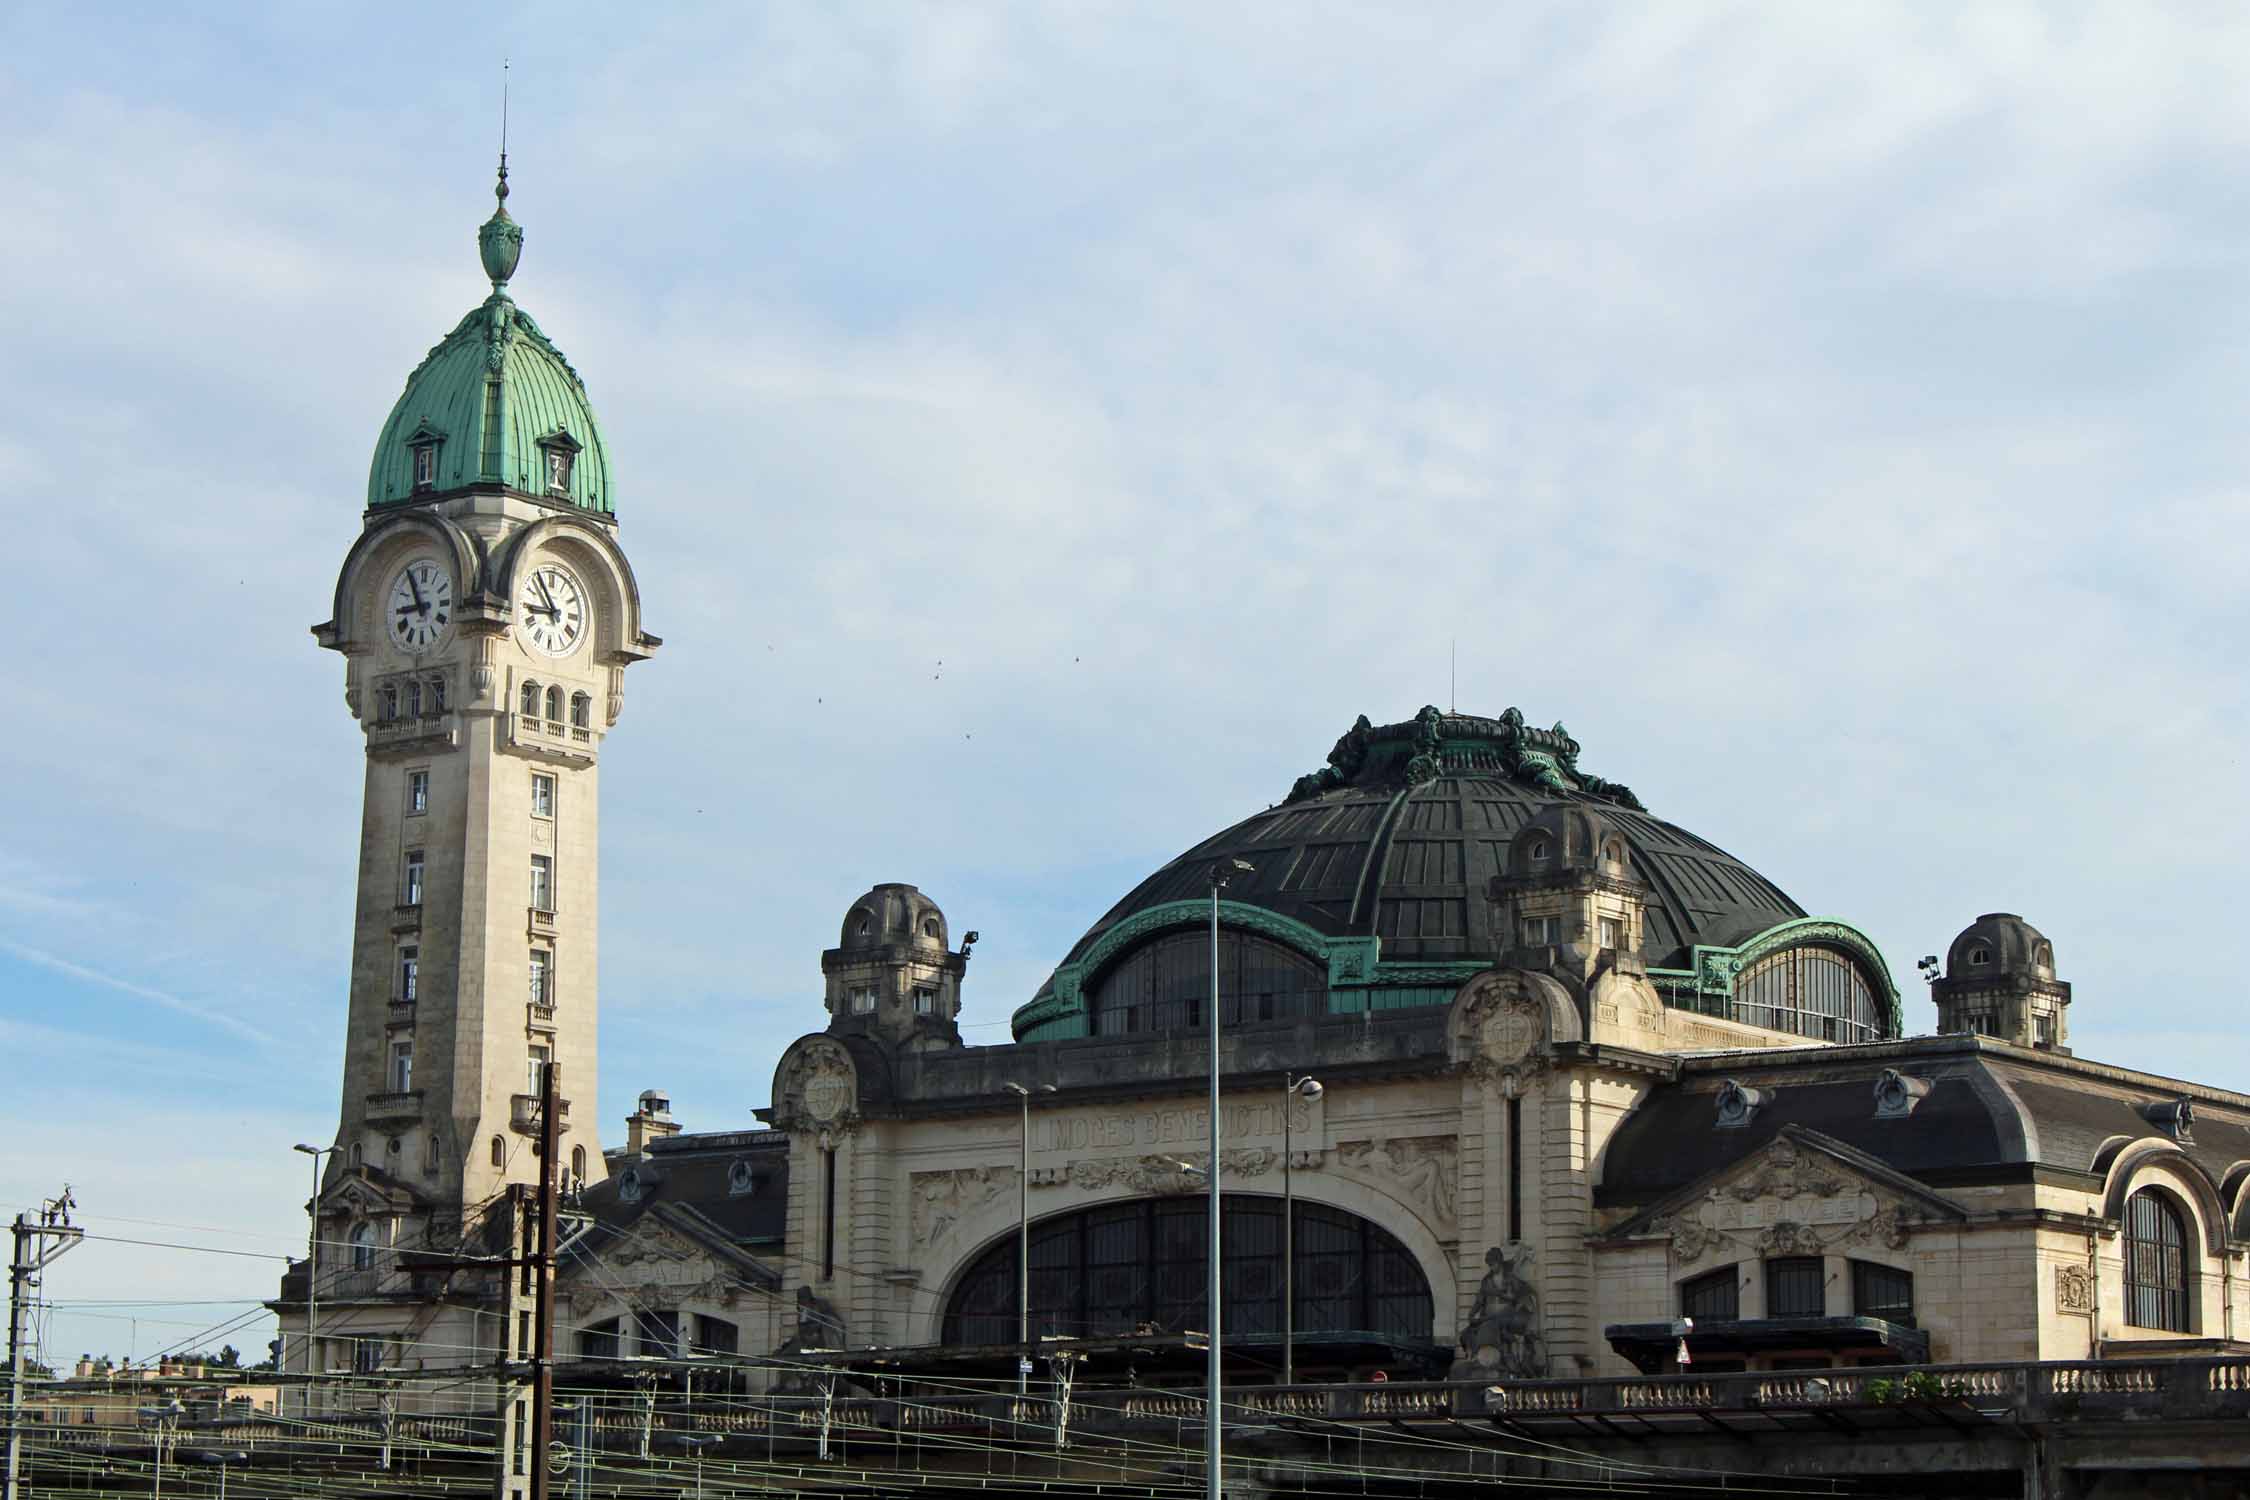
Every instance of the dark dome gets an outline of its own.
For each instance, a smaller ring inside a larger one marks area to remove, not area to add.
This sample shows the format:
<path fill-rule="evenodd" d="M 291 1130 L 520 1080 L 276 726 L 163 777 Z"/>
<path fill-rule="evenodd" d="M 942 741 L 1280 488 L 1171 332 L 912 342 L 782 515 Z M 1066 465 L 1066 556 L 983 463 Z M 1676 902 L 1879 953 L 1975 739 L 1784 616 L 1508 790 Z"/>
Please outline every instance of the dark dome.
<path fill-rule="evenodd" d="M 1328 768 L 1300 779 L 1288 799 L 1198 844 L 1144 880 L 1078 941 L 1064 962 L 1078 961 L 1113 925 L 1147 908 L 1208 895 L 1208 869 L 1220 857 L 1243 858 L 1256 868 L 1229 881 L 1224 897 L 1287 915 L 1329 937 L 1379 935 L 1384 960 L 1463 960 L 1498 957 L 1507 941 L 1493 930 L 1489 882 L 1505 870 L 1511 840 L 1535 818 L 1554 809 L 1584 808 L 1624 842 L 1631 871 L 1648 885 L 1644 960 L 1654 968 L 1686 968 L 1695 943 L 1729 946 L 1806 913 L 1772 883 L 1715 845 L 1647 813 L 1629 789 L 1578 770 L 1578 745 L 1559 724 L 1549 731 L 1528 727 L 1515 709 L 1496 719 L 1425 710 L 1412 721 L 1377 728 L 1362 717 L 1330 754 Z"/>
<path fill-rule="evenodd" d="M 910 883 L 885 883 L 876 886 L 853 903 L 842 924 L 839 950 L 846 953 L 880 950 L 897 945 L 928 947 L 942 953 L 949 944 L 945 917 L 937 905 Z"/>
<path fill-rule="evenodd" d="M 2014 913 L 1990 913 L 1981 916 L 1953 940 L 1948 950 L 1945 974 L 1949 980 L 1972 980 L 1997 976 L 2012 976 L 2029 973 L 2052 979 L 2054 963 L 2052 946 L 2042 933 Z"/>

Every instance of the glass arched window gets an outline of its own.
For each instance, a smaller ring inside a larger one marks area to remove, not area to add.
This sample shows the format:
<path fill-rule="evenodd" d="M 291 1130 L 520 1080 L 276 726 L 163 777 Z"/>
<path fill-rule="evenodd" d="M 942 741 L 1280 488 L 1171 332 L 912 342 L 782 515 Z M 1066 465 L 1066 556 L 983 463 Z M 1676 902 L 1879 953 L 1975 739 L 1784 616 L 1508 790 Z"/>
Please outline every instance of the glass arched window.
<path fill-rule="evenodd" d="M 584 729 L 590 727 L 590 695 L 582 692 L 573 695 L 570 706 L 571 716 L 570 723 L 576 728 Z"/>
<path fill-rule="evenodd" d="M 404 685 L 405 718 L 418 718 L 422 712 L 422 686 L 419 681 L 409 680 Z"/>
<path fill-rule="evenodd" d="M 426 698 L 426 708 L 429 713 L 435 714 L 444 712 L 446 705 L 445 683 L 443 677 L 434 677 L 428 680 Z"/>
<path fill-rule="evenodd" d="M 354 1270 L 366 1270 L 372 1265 L 374 1256 L 374 1229 L 370 1222 L 362 1220 L 354 1225 L 350 1233 L 350 1245 L 351 1265 Z"/>
<path fill-rule="evenodd" d="M 1809 946 L 1788 949 L 1759 960 L 1741 974 L 1734 987 L 1730 1018 L 1749 1024 L 1826 1041 L 1857 1042 L 1880 1040 L 1886 1035 L 1887 1009 L 1857 964 L 1833 949 Z"/>
<path fill-rule="evenodd" d="M 1030 1283 L 1034 1338 L 1046 1334 L 1095 1336 L 1130 1334 L 1144 1327 L 1172 1332 L 1205 1327 L 1207 1198 L 1199 1195 L 1101 1205 L 1043 1221 L 1032 1228 Z M 1295 1206 L 1295 1328 L 1302 1337 L 1350 1331 L 1422 1344 L 1431 1338 L 1434 1308 L 1430 1286 L 1410 1252 L 1382 1226 L 1340 1210 L 1300 1201 Z M 1224 1201 L 1224 1327 L 1229 1338 L 1278 1335 L 1281 1328 L 1281 1200 L 1230 1194 Z M 951 1344 L 1013 1343 L 1017 1335 L 1017 1237 L 1012 1233 L 974 1261 L 948 1302 L 942 1338 Z"/>
<path fill-rule="evenodd" d="M 522 717 L 534 719 L 540 717 L 541 707 L 541 690 L 537 682 L 527 681 L 521 686 L 519 711 Z"/>
<path fill-rule="evenodd" d="M 1089 1030 L 1094 1036 L 1202 1029 L 1211 987 L 1210 940 L 1207 931 L 1192 929 L 1156 937 L 1113 964 L 1090 989 Z M 1252 934 L 1222 930 L 1220 938 L 1220 988 L 1223 1024 L 1276 1020 L 1319 1013 L 1326 1008 L 1326 970 L 1292 948 Z"/>
<path fill-rule="evenodd" d="M 506 1142 L 502 1136 L 496 1135 L 491 1138 L 489 1153 L 490 1164 L 495 1168 L 504 1168 L 507 1164 L 507 1153 Z"/>
<path fill-rule="evenodd" d="M 394 721 L 398 716 L 399 695 L 396 686 L 384 686 L 378 694 L 379 712 L 379 719 L 384 722 Z"/>
<path fill-rule="evenodd" d="M 2188 1241 L 2184 1216 L 2162 1193 L 2145 1188 L 2129 1198 L 2125 1215 L 2127 1320 L 2131 1326 L 2174 1332 L 2191 1332 L 2187 1262 Z"/>
<path fill-rule="evenodd" d="M 556 686 L 549 686 L 546 691 L 545 700 L 546 716 L 549 721 L 558 723 L 562 721 L 564 712 L 563 705 L 564 700 L 562 690 Z"/>
<path fill-rule="evenodd" d="M 586 1152 L 582 1145 L 572 1147 L 570 1159 L 570 1170 L 573 1178 L 583 1180 L 586 1173 Z"/>

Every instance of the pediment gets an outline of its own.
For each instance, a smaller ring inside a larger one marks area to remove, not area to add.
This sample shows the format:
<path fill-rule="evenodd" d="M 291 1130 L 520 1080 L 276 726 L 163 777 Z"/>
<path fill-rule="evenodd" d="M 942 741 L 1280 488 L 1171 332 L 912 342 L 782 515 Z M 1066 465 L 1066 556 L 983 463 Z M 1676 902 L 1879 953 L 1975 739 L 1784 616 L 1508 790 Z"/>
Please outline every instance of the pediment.
<path fill-rule="evenodd" d="M 1733 1258 L 1822 1253 L 1860 1245 L 1902 1249 L 1921 1225 L 1961 1222 L 1967 1212 L 1959 1203 L 1927 1188 L 1866 1153 L 1814 1131 L 1791 1125 L 1738 1161 L 1713 1171 L 1622 1224 L 1611 1237 L 1623 1240 L 1663 1235 L 1682 1266 L 1731 1253 Z"/>
<path fill-rule="evenodd" d="M 324 1192 L 319 1201 L 322 1213 L 340 1213 L 366 1217 L 392 1216 L 412 1211 L 419 1205 L 417 1196 L 404 1187 L 386 1187 L 361 1176 L 348 1176 Z"/>

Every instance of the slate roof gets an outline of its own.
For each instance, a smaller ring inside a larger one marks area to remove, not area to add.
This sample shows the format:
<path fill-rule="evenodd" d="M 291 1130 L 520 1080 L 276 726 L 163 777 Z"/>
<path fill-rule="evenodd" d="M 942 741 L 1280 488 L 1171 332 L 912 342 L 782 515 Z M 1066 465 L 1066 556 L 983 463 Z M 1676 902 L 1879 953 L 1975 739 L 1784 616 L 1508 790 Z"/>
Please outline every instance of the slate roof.
<path fill-rule="evenodd" d="M 594 1220 L 593 1226 L 569 1242 L 566 1263 L 597 1257 L 605 1247 L 629 1238 L 645 1220 L 663 1223 L 711 1246 L 718 1253 L 777 1281 L 785 1231 L 789 1169 L 787 1136 L 770 1130 L 681 1135 L 653 1142 L 645 1156 L 614 1155 L 609 1162 L 610 1176 L 585 1192 L 581 1206 Z M 751 1190 L 738 1192 L 735 1184 L 737 1162 L 750 1167 Z M 628 1201 L 625 1191 L 628 1172 L 638 1180 L 639 1198 Z"/>
<path fill-rule="evenodd" d="M 1604 1152 L 1596 1201 L 1606 1208 L 1640 1208 L 1753 1152 L 1789 1126 L 1816 1131 L 1921 1181 L 1954 1182 L 2018 1175 L 2026 1166 L 2093 1174 L 2103 1144 L 2115 1138 L 2169 1138 L 2141 1109 L 2190 1096 L 2196 1101 L 2191 1139 L 2178 1143 L 2218 1186 L 2239 1164 L 2250 1163 L 2250 1098 L 2218 1089 L 2017 1047 L 1978 1036 L 1941 1036 L 1852 1047 L 1697 1056 L 1684 1059 L 1678 1079 L 1660 1085 L 1620 1125 Z M 1877 1119 L 1873 1088 L 1886 1068 L 1928 1081 L 1931 1089 L 1905 1118 Z M 1717 1095 L 1730 1078 L 1771 1094 L 1747 1126 L 1717 1127 Z"/>
<path fill-rule="evenodd" d="M 1415 786 L 1396 757 L 1371 756 L 1350 781 L 1264 810 L 1197 844 L 1139 883 L 1079 940 L 1064 962 L 1078 960 L 1111 925 L 1149 907 L 1208 895 L 1207 871 L 1220 857 L 1246 858 L 1256 870 L 1229 883 L 1226 899 L 1266 907 L 1331 937 L 1380 935 L 1385 960 L 1453 961 L 1497 957 L 1507 943 L 1493 928 L 1488 883 L 1503 869 L 1508 841 L 1531 820 L 1554 805 L 1576 802 L 1594 806 L 1627 839 L 1635 868 L 1649 885 L 1644 953 L 1652 967 L 1686 967 L 1693 944 L 1731 945 L 1807 913 L 1773 883 L 1716 845 L 1608 793 L 1538 784 L 1495 763 L 1487 719 L 1444 714 L 1444 765 L 1437 777 Z"/>

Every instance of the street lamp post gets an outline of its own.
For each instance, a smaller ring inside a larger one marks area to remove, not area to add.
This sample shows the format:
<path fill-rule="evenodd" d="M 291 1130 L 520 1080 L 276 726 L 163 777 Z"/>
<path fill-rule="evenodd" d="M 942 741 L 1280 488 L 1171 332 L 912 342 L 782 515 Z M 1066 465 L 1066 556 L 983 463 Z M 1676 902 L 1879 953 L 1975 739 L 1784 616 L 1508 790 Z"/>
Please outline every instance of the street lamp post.
<path fill-rule="evenodd" d="M 310 1157 L 312 1172 L 312 1195 L 308 1205 L 309 1218 L 307 1295 L 308 1299 L 304 1362 L 307 1379 L 304 1406 L 308 1420 L 313 1412 L 313 1379 L 317 1372 L 317 1258 L 319 1231 L 318 1202 L 320 1187 L 320 1163 L 323 1156 L 334 1154 L 335 1148 L 319 1148 L 299 1142 L 293 1149 Z"/>
<path fill-rule="evenodd" d="M 1293 1241 L 1294 1218 L 1292 1170 L 1293 1164 L 1292 1115 L 1295 1102 L 1301 1097 L 1309 1103 L 1322 1097 L 1323 1087 L 1318 1080 L 1308 1077 L 1294 1077 L 1286 1072 L 1283 1108 L 1285 1150 L 1283 1160 L 1284 1193 L 1283 1258 L 1283 1301 L 1284 1339 L 1282 1385 L 1295 1385 L 1294 1352 L 1294 1264 Z"/>
<path fill-rule="evenodd" d="M 1210 958 L 1211 983 L 1207 1028 L 1209 1036 L 1208 1110 L 1209 1114 L 1207 1281 L 1208 1314 L 1206 1500 L 1220 1500 L 1223 1456 L 1222 1429 L 1222 1234 L 1220 1078 L 1220 893 L 1234 875 L 1254 872 L 1254 866 L 1246 860 L 1231 858 L 1217 862 L 1211 869 Z"/>
<path fill-rule="evenodd" d="M 1014 1082 L 1005 1082 L 1003 1087 L 1020 1098 L 1022 1114 L 1019 1148 L 1019 1350 L 1017 1358 L 1017 1383 L 1019 1400 L 1027 1396 L 1030 1361 L 1029 1252 L 1028 1142 L 1029 1138 L 1029 1106 L 1033 1092 L 1052 1094 L 1057 1091 L 1054 1085 L 1039 1085 L 1036 1091 Z"/>

